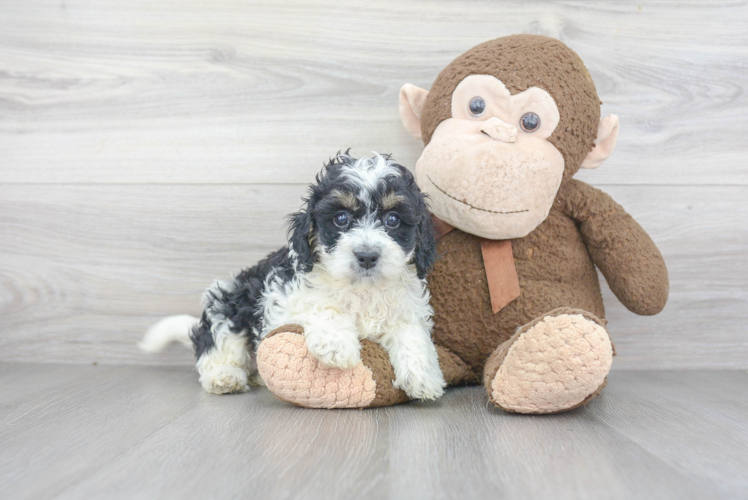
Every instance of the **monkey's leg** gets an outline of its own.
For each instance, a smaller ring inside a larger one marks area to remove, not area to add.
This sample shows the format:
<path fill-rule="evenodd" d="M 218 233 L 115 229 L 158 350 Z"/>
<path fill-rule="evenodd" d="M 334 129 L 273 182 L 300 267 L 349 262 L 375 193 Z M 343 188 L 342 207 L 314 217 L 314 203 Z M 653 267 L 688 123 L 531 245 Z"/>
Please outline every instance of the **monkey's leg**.
<path fill-rule="evenodd" d="M 601 393 L 611 366 L 614 348 L 602 321 L 590 313 L 577 309 L 561 308 L 554 310 L 519 328 L 510 339 L 498 346 L 486 362 L 484 370 L 484 384 L 490 401 L 500 408 L 510 412 L 537 414 L 561 412 L 582 406 Z"/>
<path fill-rule="evenodd" d="M 389 406 L 410 400 L 404 391 L 394 388 L 392 384 L 395 374 L 387 352 L 378 344 L 365 340 L 361 341 L 361 362 L 355 367 L 343 370 L 324 366 L 308 352 L 303 334 L 303 328 L 297 325 L 286 325 L 275 330 L 266 336 L 260 344 L 257 353 L 258 370 L 268 389 L 281 399 L 299 406 L 314 408 L 360 408 Z M 448 384 L 452 384 L 473 381 L 477 378 L 458 357 L 445 349 L 437 346 L 440 367 Z"/>
<path fill-rule="evenodd" d="M 468 384 L 474 385 L 480 383 L 480 373 L 475 373 L 463 360 L 446 348 L 436 344 L 439 364 L 447 386 L 452 386 Z"/>

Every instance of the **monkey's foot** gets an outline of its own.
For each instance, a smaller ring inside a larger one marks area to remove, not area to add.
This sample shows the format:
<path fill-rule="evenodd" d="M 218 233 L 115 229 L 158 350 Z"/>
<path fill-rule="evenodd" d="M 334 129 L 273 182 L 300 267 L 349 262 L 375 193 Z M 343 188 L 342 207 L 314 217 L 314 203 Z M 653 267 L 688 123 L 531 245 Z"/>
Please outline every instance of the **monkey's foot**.
<path fill-rule="evenodd" d="M 386 351 L 376 344 L 365 340 L 361 341 L 361 362 L 349 369 L 330 368 L 322 364 L 309 353 L 303 333 L 303 328 L 297 325 L 286 325 L 275 330 L 266 336 L 260 344 L 257 353 L 258 370 L 268 389 L 281 399 L 299 406 L 313 408 L 361 408 L 393 405 L 409 400 L 404 391 L 391 387 L 395 376 Z"/>
<path fill-rule="evenodd" d="M 591 314 L 581 310 L 564 308 L 557 309 L 522 327 L 507 341 L 499 346 L 486 363 L 484 373 L 484 384 L 490 400 L 498 407 L 510 412 L 538 414 L 562 412 L 584 405 L 599 394 L 605 385 L 614 353 L 614 348 L 602 321 Z"/>

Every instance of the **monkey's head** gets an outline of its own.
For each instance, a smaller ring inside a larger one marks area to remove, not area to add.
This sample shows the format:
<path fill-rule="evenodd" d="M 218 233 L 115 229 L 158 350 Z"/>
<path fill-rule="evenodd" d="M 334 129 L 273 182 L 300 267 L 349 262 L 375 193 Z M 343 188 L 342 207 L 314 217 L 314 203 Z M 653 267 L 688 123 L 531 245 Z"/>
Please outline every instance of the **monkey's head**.
<path fill-rule="evenodd" d="M 618 134 L 618 118 L 614 115 L 600 119 L 600 102 L 593 82 L 580 57 L 560 41 L 539 35 L 514 35 L 483 43 L 458 57 L 439 74 L 430 92 L 409 84 L 403 86 L 400 93 L 400 115 L 407 130 L 426 145 L 415 167 L 417 185 L 430 196 L 431 210 L 437 217 L 462 230 L 488 239 L 506 239 L 524 237 L 546 219 L 562 182 L 568 181 L 579 168 L 596 168 L 613 152 Z"/>

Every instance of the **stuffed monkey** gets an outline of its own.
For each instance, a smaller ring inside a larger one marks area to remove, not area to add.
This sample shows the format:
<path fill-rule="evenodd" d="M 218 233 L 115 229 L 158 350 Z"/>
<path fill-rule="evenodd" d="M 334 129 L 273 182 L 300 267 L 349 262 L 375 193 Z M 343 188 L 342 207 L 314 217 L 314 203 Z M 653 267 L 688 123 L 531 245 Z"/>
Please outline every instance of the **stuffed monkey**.
<path fill-rule="evenodd" d="M 600 118 L 600 102 L 592 79 L 578 55 L 558 40 L 538 35 L 513 35 L 480 44 L 457 58 L 441 72 L 429 91 L 407 84 L 400 91 L 400 115 L 406 129 L 426 146 L 415 167 L 418 186 L 429 195 L 439 238 L 437 263 L 428 280 L 435 312 L 433 338 L 447 384 L 482 383 L 492 404 L 507 411 L 522 413 L 555 413 L 584 405 L 603 390 L 615 350 L 606 329 L 605 315 L 596 268 L 600 269 L 614 294 L 629 310 L 642 315 L 654 315 L 664 308 L 670 290 L 664 259 L 648 235 L 610 196 L 572 177 L 581 168 L 596 168 L 612 154 L 618 136 L 618 118 L 613 115 Z M 328 369 L 310 358 L 301 336 L 291 327 L 265 338 L 258 352 L 258 368 L 269 389 L 283 399 L 306 407 L 365 407 L 389 405 L 407 400 L 403 392 L 392 388 L 393 372 L 385 353 L 378 345 L 364 341 L 361 365 L 349 370 Z"/>

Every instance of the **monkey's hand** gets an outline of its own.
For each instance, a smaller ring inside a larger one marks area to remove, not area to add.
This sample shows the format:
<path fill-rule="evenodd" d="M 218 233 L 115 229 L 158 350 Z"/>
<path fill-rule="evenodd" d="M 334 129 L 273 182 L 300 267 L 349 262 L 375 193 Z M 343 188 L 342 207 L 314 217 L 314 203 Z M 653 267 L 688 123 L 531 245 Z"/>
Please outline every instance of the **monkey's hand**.
<path fill-rule="evenodd" d="M 642 315 L 655 315 L 664 308 L 668 297 L 669 285 L 667 269 L 662 255 L 650 237 L 634 219 L 607 194 L 580 181 L 572 180 L 567 183 L 564 195 L 565 208 L 568 214 L 579 223 L 580 231 L 596 266 L 600 269 L 614 294 L 632 312 Z"/>

